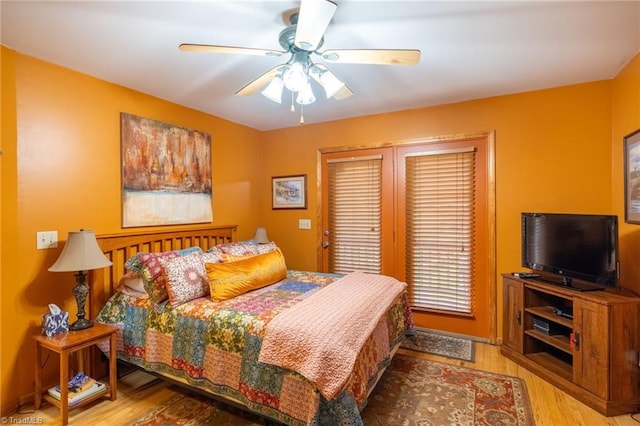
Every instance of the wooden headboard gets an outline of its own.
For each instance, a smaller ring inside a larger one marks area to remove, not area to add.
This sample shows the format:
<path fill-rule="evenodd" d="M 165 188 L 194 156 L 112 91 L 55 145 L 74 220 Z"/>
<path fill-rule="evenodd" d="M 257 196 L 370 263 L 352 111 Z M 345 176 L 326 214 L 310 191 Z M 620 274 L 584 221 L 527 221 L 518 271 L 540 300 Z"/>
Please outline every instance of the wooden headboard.
<path fill-rule="evenodd" d="M 237 225 L 227 226 L 203 226 L 166 230 L 148 230 L 105 235 L 97 235 L 97 242 L 105 254 L 114 264 L 110 267 L 94 271 L 90 277 L 91 289 L 91 298 L 89 302 L 89 310 L 90 318 L 94 318 L 113 293 L 125 271 L 124 265 L 127 259 L 139 252 L 160 252 L 198 246 L 205 250 L 218 244 L 235 241 Z"/>
<path fill-rule="evenodd" d="M 98 270 L 90 271 L 89 282 L 91 286 L 88 310 L 89 318 L 94 319 L 116 289 L 122 276 L 125 272 L 124 264 L 132 256 L 140 252 L 160 252 L 198 246 L 206 250 L 216 245 L 235 241 L 237 225 L 227 226 L 196 226 L 167 230 L 148 230 L 96 236 L 99 245 L 106 257 L 113 262 L 112 266 Z M 94 377 L 105 378 L 108 372 L 106 359 L 95 346 L 89 352 L 90 361 L 88 373 Z M 86 358 L 82 362 L 87 363 Z"/>

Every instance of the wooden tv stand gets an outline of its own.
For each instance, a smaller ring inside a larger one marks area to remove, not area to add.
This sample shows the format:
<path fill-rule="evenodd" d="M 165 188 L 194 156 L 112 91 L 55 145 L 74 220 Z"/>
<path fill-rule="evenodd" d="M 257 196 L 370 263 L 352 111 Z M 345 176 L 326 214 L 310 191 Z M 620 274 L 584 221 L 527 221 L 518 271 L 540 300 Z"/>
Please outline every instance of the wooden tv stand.
<path fill-rule="evenodd" d="M 582 292 L 535 280 L 518 278 L 508 274 L 503 274 L 503 341 L 501 353 L 580 401 L 606 416 L 613 416 L 637 411 L 640 405 L 640 298 L 621 294 L 615 290 Z M 557 309 L 565 313 L 573 314 L 573 318 L 559 315 Z"/>

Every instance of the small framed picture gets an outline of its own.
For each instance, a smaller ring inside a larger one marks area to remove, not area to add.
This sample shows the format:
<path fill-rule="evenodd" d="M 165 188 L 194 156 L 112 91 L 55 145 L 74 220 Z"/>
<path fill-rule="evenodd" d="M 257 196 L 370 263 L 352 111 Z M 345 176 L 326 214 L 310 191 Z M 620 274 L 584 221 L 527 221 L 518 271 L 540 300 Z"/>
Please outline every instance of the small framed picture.
<path fill-rule="evenodd" d="M 625 201 L 625 222 L 635 224 L 640 224 L 640 129 L 624 137 L 624 179 Z"/>
<path fill-rule="evenodd" d="M 306 178 L 306 174 L 302 175 L 296 175 L 272 177 L 272 209 L 307 209 Z"/>

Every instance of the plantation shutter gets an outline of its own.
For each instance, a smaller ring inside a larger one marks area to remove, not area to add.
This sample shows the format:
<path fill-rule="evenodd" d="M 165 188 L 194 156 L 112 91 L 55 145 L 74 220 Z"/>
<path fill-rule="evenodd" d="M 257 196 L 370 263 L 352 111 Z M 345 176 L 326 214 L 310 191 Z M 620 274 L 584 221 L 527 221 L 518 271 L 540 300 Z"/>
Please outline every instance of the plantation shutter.
<path fill-rule="evenodd" d="M 413 308 L 471 315 L 473 310 L 473 276 L 474 208 L 475 152 L 473 148 L 461 150 L 413 153 L 405 157 L 406 167 L 406 265 L 410 302 Z"/>
<path fill-rule="evenodd" d="M 329 272 L 348 273 L 356 270 L 371 273 L 380 273 L 382 261 L 381 257 L 382 167 L 382 155 L 341 159 L 331 159 L 327 161 L 328 177 L 329 228 L 331 232 L 328 236 L 329 248 Z"/>

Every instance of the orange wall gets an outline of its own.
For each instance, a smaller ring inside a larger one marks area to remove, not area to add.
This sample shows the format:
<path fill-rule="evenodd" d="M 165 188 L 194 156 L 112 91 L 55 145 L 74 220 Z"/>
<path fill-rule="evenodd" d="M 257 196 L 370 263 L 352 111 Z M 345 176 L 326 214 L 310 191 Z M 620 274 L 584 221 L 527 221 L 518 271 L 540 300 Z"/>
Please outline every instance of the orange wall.
<path fill-rule="evenodd" d="M 624 137 L 640 128 L 640 54 L 638 54 L 612 82 L 612 138 L 611 142 L 612 162 L 612 196 L 615 209 L 614 213 L 618 214 L 620 220 L 621 282 L 636 291 L 640 292 L 640 244 L 640 225 L 624 223 L 624 162 L 623 141 Z"/>
<path fill-rule="evenodd" d="M 307 269 L 316 269 L 317 233 L 317 153 L 320 148 L 383 143 L 445 135 L 495 130 L 496 138 L 497 270 L 501 272 L 520 270 L 520 212 L 528 210 L 597 213 L 614 213 L 611 195 L 611 81 L 591 83 L 428 108 L 370 116 L 314 125 L 309 125 L 267 132 L 263 135 L 264 151 L 263 180 L 279 174 L 309 173 L 309 210 L 272 211 L 268 203 L 263 203 L 260 216 L 269 229 L 269 236 L 281 245 L 290 265 Z M 313 218 L 312 231 L 297 230 L 298 218 Z M 269 199 L 269 187 L 264 187 L 263 199 Z M 310 107 L 305 113 L 310 119 L 313 113 Z"/>
<path fill-rule="evenodd" d="M 245 240 L 252 236 L 258 223 L 256 214 L 260 202 L 261 162 L 258 156 L 261 132 L 22 55 L 2 47 L 2 230 L 1 343 L 1 406 L 3 410 L 16 408 L 17 397 L 33 392 L 34 368 L 33 343 L 29 336 L 39 332 L 42 316 L 51 302 L 70 312 L 70 319 L 75 319 L 75 302 L 71 295 L 74 279 L 71 273 L 53 273 L 46 271 L 60 253 L 68 232 L 82 227 L 95 230 L 97 234 L 121 232 L 120 142 L 120 112 L 126 112 L 208 132 L 212 141 L 213 181 L 213 215 L 215 225 L 239 224 L 238 237 Z M 58 249 L 36 250 L 36 231 L 57 230 L 61 242 Z M 47 365 L 47 377 L 56 377 L 58 359 L 54 354 Z"/>
<path fill-rule="evenodd" d="M 61 250 L 35 251 L 35 231 L 56 229 L 63 241 L 68 231 L 83 227 L 95 229 L 98 234 L 120 232 L 119 113 L 123 111 L 209 132 L 213 143 L 214 224 L 240 224 L 238 238 L 249 238 L 257 225 L 267 226 L 269 237 L 282 246 L 289 268 L 317 270 L 317 161 L 319 148 L 379 144 L 400 140 L 492 130 L 496 131 L 497 273 L 519 269 L 520 241 L 519 214 L 525 210 L 571 211 L 590 213 L 616 213 L 623 219 L 622 168 L 622 136 L 640 127 L 640 60 L 637 56 L 616 79 L 435 107 L 344 120 L 267 132 L 261 132 L 21 55 L 3 47 L 1 52 L 2 90 L 1 164 L 2 208 L 0 311 L 0 406 L 3 411 L 15 408 L 18 397 L 31 394 L 33 381 L 33 348 L 29 335 L 39 332 L 41 314 L 52 301 L 75 314 L 75 305 L 71 296 L 73 275 L 46 272 Z M 307 173 L 309 197 L 307 210 L 271 210 L 271 176 Z M 634 225 L 622 226 L 622 262 L 623 284 L 640 292 L 640 268 L 635 266 L 634 254 L 640 252 L 640 234 Z M 312 218 L 312 230 L 297 230 L 299 218 Z M 51 378 L 58 369 L 53 356 L 46 369 Z M 311 122 L 314 108 L 307 108 L 307 121 Z"/>
<path fill-rule="evenodd" d="M 269 236 L 281 245 L 289 266 L 312 270 L 317 269 L 318 234 L 317 163 L 319 148 L 364 145 L 491 130 L 495 130 L 497 285 L 498 307 L 502 301 L 500 273 L 520 270 L 520 212 L 525 211 L 554 211 L 590 213 L 616 213 L 612 203 L 611 102 L 611 80 L 406 111 L 383 114 L 266 132 L 263 137 L 264 149 L 263 180 L 279 174 L 309 173 L 309 210 L 273 211 L 267 203 L 262 203 L 261 220 L 269 227 Z M 297 230 L 298 218 L 313 218 L 312 230 Z M 426 317 L 416 312 L 416 325 L 430 327 Z M 498 333 L 502 328 L 501 315 L 498 311 Z M 263 187 L 265 201 L 269 196 L 269 187 Z M 313 114 L 310 107 L 306 112 L 309 121 Z"/>

